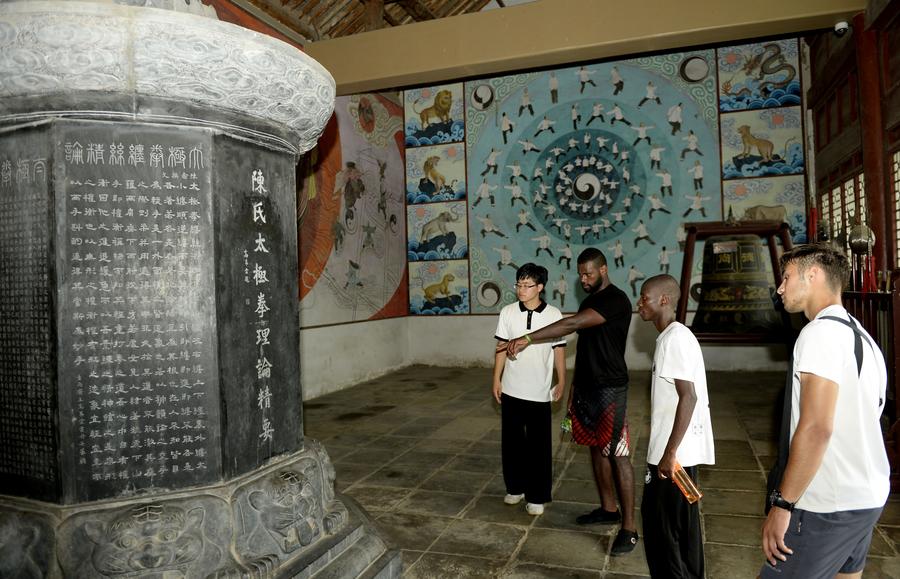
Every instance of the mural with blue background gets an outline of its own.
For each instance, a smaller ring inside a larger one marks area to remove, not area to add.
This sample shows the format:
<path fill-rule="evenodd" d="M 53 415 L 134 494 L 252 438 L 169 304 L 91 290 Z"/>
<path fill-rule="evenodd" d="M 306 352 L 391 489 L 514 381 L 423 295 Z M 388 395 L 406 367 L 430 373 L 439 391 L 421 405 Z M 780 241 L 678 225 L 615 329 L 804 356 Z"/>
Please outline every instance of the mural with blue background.
<path fill-rule="evenodd" d="M 661 272 L 681 277 L 686 222 L 721 221 L 729 208 L 739 220 L 783 219 L 790 224 L 795 244 L 805 241 L 806 215 L 805 165 L 798 40 L 790 39 L 589 64 L 414 89 L 405 92 L 406 185 L 411 314 L 495 313 L 516 298 L 513 288 L 516 267 L 531 261 L 542 265 L 550 271 L 544 299 L 567 312 L 576 311 L 582 295 L 577 276 L 577 255 L 588 246 L 605 252 L 611 281 L 636 299 L 642 280 Z M 691 283 L 699 281 L 703 248 L 697 244 Z M 465 233 L 457 214 L 466 207 Z"/>
<path fill-rule="evenodd" d="M 717 59 L 719 74 L 720 98 L 719 107 L 722 112 L 800 105 L 802 98 L 799 62 L 798 39 L 790 39 L 761 43 L 756 43 L 719 49 Z"/>
<path fill-rule="evenodd" d="M 404 91 L 405 127 L 405 142 L 407 147 L 416 147 L 462 141 L 464 137 L 464 130 L 462 92 L 462 83 L 434 86 Z"/>
<path fill-rule="evenodd" d="M 663 271 L 679 274 L 682 255 L 675 235 L 684 220 L 718 220 L 722 219 L 714 51 L 706 50 L 493 78 L 466 83 L 466 139 L 468 159 L 470 255 L 473 312 L 495 312 L 516 298 L 513 289 L 515 269 L 508 264 L 539 263 L 550 271 L 546 300 L 568 311 L 577 310 L 578 300 L 568 289 L 577 287 L 576 259 L 585 247 L 597 247 L 607 255 L 611 280 L 635 298 L 642 279 Z M 692 71 L 694 77 L 684 75 L 684 62 L 696 62 Z"/>

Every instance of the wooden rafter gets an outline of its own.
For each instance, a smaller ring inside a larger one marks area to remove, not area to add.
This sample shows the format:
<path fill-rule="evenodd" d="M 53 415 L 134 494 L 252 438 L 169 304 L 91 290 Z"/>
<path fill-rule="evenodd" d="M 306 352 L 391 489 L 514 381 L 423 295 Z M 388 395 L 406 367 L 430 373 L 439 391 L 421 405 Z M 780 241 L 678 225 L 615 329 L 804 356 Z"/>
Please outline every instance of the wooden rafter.
<path fill-rule="evenodd" d="M 366 30 L 376 30 L 382 28 L 384 24 L 384 4 L 383 0 L 363 0 L 365 9 L 365 23 L 364 25 Z"/>
<path fill-rule="evenodd" d="M 423 3 L 419 0 L 398 0 L 398 2 L 409 15 L 416 21 L 426 21 L 438 18 L 435 13 Z"/>
<path fill-rule="evenodd" d="M 251 4 L 291 28 L 311 42 L 345 36 L 389 26 L 397 26 L 480 11 L 490 0 L 231 0 L 237 3 Z"/>

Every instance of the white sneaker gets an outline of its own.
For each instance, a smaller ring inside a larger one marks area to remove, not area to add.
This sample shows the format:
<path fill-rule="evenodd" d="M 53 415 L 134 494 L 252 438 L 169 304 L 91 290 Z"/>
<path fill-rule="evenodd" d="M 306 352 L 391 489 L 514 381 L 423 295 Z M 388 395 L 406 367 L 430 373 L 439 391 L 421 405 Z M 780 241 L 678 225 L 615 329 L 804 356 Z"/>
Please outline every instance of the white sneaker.
<path fill-rule="evenodd" d="M 508 505 L 515 505 L 521 502 L 524 498 L 524 494 L 512 495 L 514 494 L 507 494 L 504 498 L 504 503 Z"/>
<path fill-rule="evenodd" d="M 529 515 L 536 516 L 542 515 L 544 511 L 544 504 L 526 503 L 526 511 Z"/>

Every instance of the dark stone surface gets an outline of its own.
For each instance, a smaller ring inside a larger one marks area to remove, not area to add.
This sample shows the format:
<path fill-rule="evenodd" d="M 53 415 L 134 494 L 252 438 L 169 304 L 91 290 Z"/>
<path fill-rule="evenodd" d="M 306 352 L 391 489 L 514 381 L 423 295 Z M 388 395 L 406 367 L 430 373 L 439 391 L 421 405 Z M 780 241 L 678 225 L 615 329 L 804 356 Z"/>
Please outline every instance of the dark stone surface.
<path fill-rule="evenodd" d="M 365 513 L 352 499 L 333 493 L 334 472 L 322 445 L 308 439 L 306 449 L 228 483 L 208 486 L 199 492 L 160 493 L 138 500 L 93 502 L 70 508 L 0 497 L 0 576 L 20 579 L 72 577 L 91 579 L 116 576 L 130 576 L 148 579 L 264 576 L 269 577 L 301 577 L 400 576 L 399 552 L 385 546 Z"/>
<path fill-rule="evenodd" d="M 185 488 L 238 476 L 262 465 L 268 459 L 299 449 L 302 439 L 298 357 L 297 276 L 293 156 L 202 128 L 152 125 L 141 123 L 58 120 L 38 128 L 7 132 L 0 140 L 0 164 L 8 162 L 9 171 L 0 180 L 4 202 L 0 212 L 3 266 L 0 276 L 0 378 L 3 448 L 0 452 L 0 492 L 65 503 L 131 495 L 144 491 Z"/>
<path fill-rule="evenodd" d="M 213 263 L 212 143 L 210 131 L 138 124 L 62 121 L 55 123 L 53 141 L 57 271 L 59 356 L 58 381 L 60 408 L 73 419 L 60 421 L 64 502 L 102 499 L 147 488 L 180 488 L 220 480 L 218 380 L 215 335 Z"/>
<path fill-rule="evenodd" d="M 226 478 L 259 466 L 268 458 L 297 448 L 302 438 L 299 356 L 299 338 L 296 215 L 293 160 L 289 155 L 272 151 L 224 136 L 215 138 L 215 156 L 220 170 L 213 176 L 216 195 L 216 257 L 217 308 L 222 404 L 228 421 L 223 433 L 223 464 Z M 271 364 L 269 377 L 260 378 L 259 363 Z M 265 182 L 253 185 L 251 178 L 255 171 L 261 171 Z M 259 312 L 260 295 L 264 295 L 266 313 Z M 256 240 L 261 237 L 268 252 L 260 250 Z M 268 283 L 259 281 L 260 271 L 264 271 Z"/>
<path fill-rule="evenodd" d="M 53 566 L 55 540 L 54 533 L 55 521 L 53 517 L 37 513 L 22 511 L 0 510 L 0 577 L 15 579 L 36 579 L 48 577 Z"/>
<path fill-rule="evenodd" d="M 33 498 L 53 500 L 57 496 L 59 483 L 58 446 L 55 430 L 56 400 L 53 366 L 55 334 L 52 322 L 54 296 L 48 281 L 53 269 L 50 251 L 53 227 L 46 217 L 50 211 L 49 190 L 52 180 L 52 161 L 48 149 L 50 127 L 45 125 L 18 130 L 15 139 L 0 137 L 0 441 L 0 493 L 13 493 L 26 488 Z"/>

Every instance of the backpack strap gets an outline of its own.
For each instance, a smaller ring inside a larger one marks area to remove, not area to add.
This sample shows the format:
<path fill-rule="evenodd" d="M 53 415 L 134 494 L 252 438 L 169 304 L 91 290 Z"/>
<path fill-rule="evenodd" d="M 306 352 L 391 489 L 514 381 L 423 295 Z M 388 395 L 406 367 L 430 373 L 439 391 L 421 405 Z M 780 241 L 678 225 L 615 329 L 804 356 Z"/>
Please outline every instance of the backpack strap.
<path fill-rule="evenodd" d="M 863 339 L 863 334 L 856 321 L 852 317 L 848 320 L 835 316 L 824 316 L 818 319 L 825 319 L 835 321 L 843 324 L 849 327 L 854 333 L 854 351 L 857 364 L 858 373 L 860 375 L 863 361 L 863 347 L 862 343 Z M 874 348 L 874 347 L 870 342 L 870 346 Z"/>
<path fill-rule="evenodd" d="M 864 334 L 860 328 L 858 321 L 848 314 L 849 320 L 833 316 L 824 316 L 818 319 L 826 319 L 839 322 L 851 328 L 854 333 L 855 340 L 854 349 L 857 364 L 858 374 L 860 376 L 863 360 L 863 347 L 862 342 L 864 336 L 874 352 L 875 346 L 869 337 Z M 884 400 L 879 397 L 879 406 L 883 405 Z"/>

